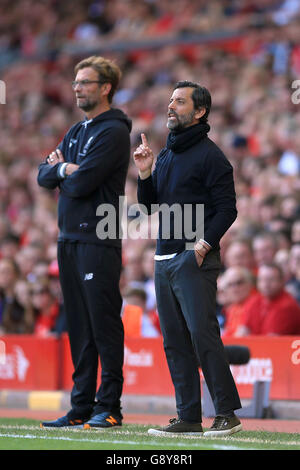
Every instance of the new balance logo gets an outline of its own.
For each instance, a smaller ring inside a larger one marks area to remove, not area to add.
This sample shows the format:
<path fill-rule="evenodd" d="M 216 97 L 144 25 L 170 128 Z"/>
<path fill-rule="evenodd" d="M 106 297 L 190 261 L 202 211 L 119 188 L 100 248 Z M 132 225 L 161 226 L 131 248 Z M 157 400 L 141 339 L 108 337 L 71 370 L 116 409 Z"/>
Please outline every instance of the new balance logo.
<path fill-rule="evenodd" d="M 110 417 L 106 418 L 106 421 L 110 423 L 112 425 L 116 425 L 118 423 L 116 419 L 112 416 L 108 416 Z"/>
<path fill-rule="evenodd" d="M 93 279 L 93 273 L 86 273 L 84 278 L 85 282 L 87 280 L 89 280 Z"/>

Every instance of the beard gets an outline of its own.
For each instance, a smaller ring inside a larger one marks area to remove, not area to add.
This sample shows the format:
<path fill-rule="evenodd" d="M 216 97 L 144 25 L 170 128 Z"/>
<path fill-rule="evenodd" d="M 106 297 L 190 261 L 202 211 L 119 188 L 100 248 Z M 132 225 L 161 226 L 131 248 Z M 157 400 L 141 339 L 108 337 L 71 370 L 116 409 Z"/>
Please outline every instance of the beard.
<path fill-rule="evenodd" d="M 176 112 L 172 111 L 171 115 L 173 119 L 172 118 L 171 120 L 169 115 L 168 118 L 167 126 L 170 131 L 178 131 L 183 129 L 193 124 L 196 111 L 193 111 L 187 114 L 179 116 Z"/>
<path fill-rule="evenodd" d="M 92 101 L 87 98 L 85 100 L 79 99 L 77 99 L 77 106 L 84 111 L 86 111 L 88 112 L 92 110 L 96 107 L 98 103 L 96 101 Z"/>

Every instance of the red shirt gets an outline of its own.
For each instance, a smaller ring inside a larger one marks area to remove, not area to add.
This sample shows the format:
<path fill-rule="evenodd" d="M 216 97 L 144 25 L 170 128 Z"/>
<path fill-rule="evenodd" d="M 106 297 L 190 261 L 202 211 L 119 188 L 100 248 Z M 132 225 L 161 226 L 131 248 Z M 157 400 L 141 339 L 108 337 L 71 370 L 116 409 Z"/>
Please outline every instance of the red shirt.
<path fill-rule="evenodd" d="M 250 334 L 255 335 L 267 335 L 271 334 L 280 335 L 293 335 L 300 334 L 300 308 L 297 302 L 290 294 L 283 290 L 278 296 L 271 300 L 258 293 L 246 307 L 245 310 L 245 326 L 250 330 Z"/>
<path fill-rule="evenodd" d="M 225 326 L 223 331 L 222 336 L 225 337 L 235 336 L 240 326 L 245 324 L 245 312 L 247 308 L 248 304 L 252 302 L 253 298 L 257 296 L 257 292 L 254 288 L 243 302 L 237 303 L 232 304 L 225 309 Z"/>
<path fill-rule="evenodd" d="M 59 306 L 57 302 L 55 302 L 47 309 L 39 314 L 36 321 L 35 326 L 34 333 L 39 336 L 47 336 L 51 331 L 54 328 L 57 317 L 59 313 Z"/>

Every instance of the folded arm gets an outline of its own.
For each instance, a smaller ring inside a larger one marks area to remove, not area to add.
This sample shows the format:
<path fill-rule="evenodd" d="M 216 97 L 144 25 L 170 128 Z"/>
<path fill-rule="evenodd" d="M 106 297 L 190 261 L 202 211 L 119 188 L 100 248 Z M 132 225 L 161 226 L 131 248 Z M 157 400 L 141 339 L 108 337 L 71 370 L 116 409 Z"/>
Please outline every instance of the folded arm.
<path fill-rule="evenodd" d="M 70 175 L 77 170 L 79 166 L 71 163 L 65 162 L 63 154 L 59 147 L 55 151 L 51 152 L 49 156 L 46 159 L 46 161 L 39 165 L 38 180 L 39 185 L 44 187 L 48 189 L 55 189 L 61 182 L 66 176 Z"/>
<path fill-rule="evenodd" d="M 95 143 L 79 166 L 72 164 L 66 165 L 66 171 L 67 177 L 61 181 L 60 186 L 61 192 L 70 197 L 75 198 L 88 196 L 106 181 L 123 162 L 123 153 L 122 149 L 127 147 L 128 143 L 128 133 L 122 132 L 118 129 L 110 128 L 104 132 L 98 142 Z"/>

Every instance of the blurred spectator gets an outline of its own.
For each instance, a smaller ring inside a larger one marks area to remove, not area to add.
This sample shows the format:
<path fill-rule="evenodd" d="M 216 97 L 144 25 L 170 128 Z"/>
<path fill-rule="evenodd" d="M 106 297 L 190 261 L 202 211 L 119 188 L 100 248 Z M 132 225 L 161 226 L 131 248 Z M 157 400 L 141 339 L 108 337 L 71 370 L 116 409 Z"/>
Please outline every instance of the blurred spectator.
<path fill-rule="evenodd" d="M 59 312 L 56 319 L 55 326 L 55 333 L 60 334 L 67 331 L 67 322 L 64 308 L 63 297 L 62 291 L 59 278 L 59 269 L 57 260 L 55 259 L 49 264 L 48 271 L 49 289 L 53 297 L 57 300 L 59 308 Z"/>
<path fill-rule="evenodd" d="M 19 272 L 18 267 L 12 259 L 4 258 L 0 262 L 0 331 L 4 334 L 24 334 L 32 332 L 34 319 L 32 311 L 26 301 L 23 305 L 19 290 L 18 282 L 19 278 Z"/>
<path fill-rule="evenodd" d="M 258 267 L 264 264 L 272 263 L 274 261 L 274 257 L 278 248 L 277 242 L 276 238 L 274 234 L 269 232 L 261 232 L 255 236 L 252 243 L 254 256 L 256 264 Z"/>
<path fill-rule="evenodd" d="M 19 249 L 20 249 L 20 242 L 18 237 L 13 234 L 7 234 L 6 236 L 1 239 L 0 237 L 0 256 L 3 258 L 9 258 L 14 259 L 17 254 Z"/>
<path fill-rule="evenodd" d="M 280 267 L 280 268 L 282 272 L 284 283 L 288 282 L 291 276 L 291 273 L 289 263 L 289 258 L 290 254 L 289 250 L 285 249 L 279 249 L 276 253 L 274 257 L 274 264 L 275 264 Z"/>
<path fill-rule="evenodd" d="M 277 198 L 274 194 L 265 198 L 261 201 L 260 202 L 258 209 L 258 214 L 257 214 L 262 227 L 266 227 L 268 223 L 278 216 L 279 212 L 278 211 L 278 205 Z"/>
<path fill-rule="evenodd" d="M 292 243 L 300 243 L 300 219 L 297 219 L 297 221 L 296 219 L 292 225 L 291 234 Z"/>
<path fill-rule="evenodd" d="M 226 268 L 237 267 L 243 267 L 252 271 L 255 267 L 255 263 L 252 249 L 251 242 L 245 239 L 234 239 L 229 245 L 226 250 L 224 256 L 224 263 Z"/>
<path fill-rule="evenodd" d="M 31 289 L 31 284 L 25 280 L 21 279 L 16 282 L 15 287 L 15 294 L 16 300 L 21 307 L 23 308 L 24 312 L 24 324 L 25 326 L 22 334 L 26 334 L 33 333 L 35 326 L 36 315 L 36 311 L 34 307 L 32 302 Z"/>
<path fill-rule="evenodd" d="M 283 232 L 289 233 L 289 237 L 290 235 L 290 225 L 289 220 L 282 215 L 278 215 L 270 220 L 267 225 L 266 230 L 274 233 Z"/>
<path fill-rule="evenodd" d="M 146 293 L 147 297 L 146 304 L 147 311 L 156 309 L 156 300 L 154 280 L 154 267 L 155 263 L 154 258 L 156 248 L 152 243 L 146 246 L 142 254 L 142 266 L 145 279 L 143 287 Z"/>
<path fill-rule="evenodd" d="M 289 255 L 289 262 L 288 264 L 291 276 L 286 285 L 286 290 L 295 298 L 300 306 L 300 242 L 299 242 L 294 244 L 291 249 Z"/>
<path fill-rule="evenodd" d="M 59 313 L 59 305 L 57 300 L 51 292 L 48 279 L 44 279 L 36 282 L 32 285 L 31 296 L 32 294 L 32 304 L 36 311 L 36 318 L 34 330 L 34 334 L 39 336 L 44 337 L 56 332 L 56 324 Z"/>
<path fill-rule="evenodd" d="M 248 269 L 241 267 L 231 267 L 225 272 L 224 279 L 224 286 L 227 292 L 227 306 L 225 309 L 225 326 L 222 333 L 222 337 L 235 336 L 239 336 L 239 327 L 244 324 L 245 317 L 245 313 L 247 306 L 257 294 L 255 287 L 255 279 L 252 273 Z"/>
<path fill-rule="evenodd" d="M 147 311 L 146 307 L 147 295 L 143 289 L 133 288 L 126 291 L 124 295 L 125 304 L 123 307 L 122 318 L 124 326 L 125 337 L 137 338 L 148 337 L 160 337 L 160 329 L 158 315 L 156 310 Z"/>
<path fill-rule="evenodd" d="M 31 282 L 34 282 L 47 277 L 49 268 L 49 264 L 48 260 L 44 259 L 38 259 L 33 267 L 31 272 L 29 276 Z"/>
<path fill-rule="evenodd" d="M 143 270 L 142 261 L 142 251 L 137 244 L 129 244 L 126 249 L 124 257 L 125 257 L 124 262 L 124 275 L 128 284 L 132 283 L 138 284 L 142 287 L 145 280 L 145 275 Z"/>
<path fill-rule="evenodd" d="M 280 213 L 283 219 L 287 221 L 292 220 L 297 216 L 297 212 L 299 208 L 299 203 L 298 199 L 295 195 L 291 194 L 286 196 L 282 199 L 280 206 Z M 300 162 L 300 158 L 298 157 L 298 158 Z"/>
<path fill-rule="evenodd" d="M 18 252 L 16 256 L 16 260 L 21 276 L 29 280 L 33 274 L 34 268 L 39 261 L 43 258 L 43 250 L 42 246 L 32 245 L 28 245 L 21 248 Z M 35 280 L 35 275 L 34 278 Z"/>
<path fill-rule="evenodd" d="M 276 264 L 269 264 L 267 265 L 261 265 L 258 271 L 257 286 L 259 294 L 252 299 L 245 309 L 245 315 L 244 324 L 239 331 L 240 336 L 251 334 L 254 335 L 296 335 L 300 333 L 300 308 L 295 299 L 284 288 L 284 281 L 281 269 Z"/>
<path fill-rule="evenodd" d="M 216 314 L 221 332 L 223 331 L 225 323 L 225 310 L 229 303 L 225 280 L 225 273 L 221 273 L 218 277 L 217 282 L 217 294 L 216 301 L 217 299 L 216 306 Z"/>

